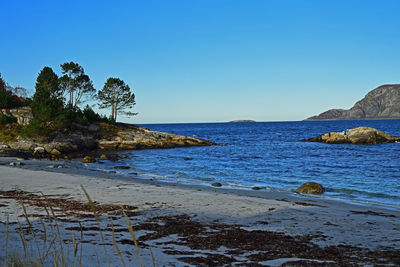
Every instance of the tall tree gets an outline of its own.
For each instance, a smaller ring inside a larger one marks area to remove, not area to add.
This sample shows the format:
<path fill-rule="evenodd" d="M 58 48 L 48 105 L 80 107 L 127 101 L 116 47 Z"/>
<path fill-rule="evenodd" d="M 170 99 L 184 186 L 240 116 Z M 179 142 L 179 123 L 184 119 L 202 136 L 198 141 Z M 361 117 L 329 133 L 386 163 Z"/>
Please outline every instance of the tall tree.
<path fill-rule="evenodd" d="M 0 108 L 9 108 L 11 103 L 11 94 L 9 90 L 8 91 L 8 86 L 4 79 L 2 77 L 0 72 Z"/>
<path fill-rule="evenodd" d="M 67 62 L 61 65 L 63 75 L 60 79 L 60 86 L 64 93 L 69 96 L 69 102 L 70 106 L 74 108 L 84 101 L 84 96 L 95 94 L 96 91 L 91 80 L 90 80 L 89 76 L 84 73 L 84 69 L 79 64 L 72 62 Z"/>
<path fill-rule="evenodd" d="M 46 122 L 50 121 L 58 115 L 59 115 L 63 108 L 62 91 L 59 86 L 59 80 L 57 74 L 49 67 L 44 67 L 39 74 L 36 81 L 35 90 L 32 101 L 31 105 L 33 114 L 35 118 L 42 122 Z"/>
<path fill-rule="evenodd" d="M 135 96 L 133 92 L 131 92 L 130 87 L 122 80 L 118 78 L 108 78 L 104 85 L 103 90 L 99 91 L 97 97 L 100 101 L 99 108 L 103 109 L 111 107 L 111 118 L 116 121 L 118 113 L 124 114 L 130 116 L 137 115 L 137 113 L 133 113 L 125 110 L 132 108 L 135 104 Z"/>

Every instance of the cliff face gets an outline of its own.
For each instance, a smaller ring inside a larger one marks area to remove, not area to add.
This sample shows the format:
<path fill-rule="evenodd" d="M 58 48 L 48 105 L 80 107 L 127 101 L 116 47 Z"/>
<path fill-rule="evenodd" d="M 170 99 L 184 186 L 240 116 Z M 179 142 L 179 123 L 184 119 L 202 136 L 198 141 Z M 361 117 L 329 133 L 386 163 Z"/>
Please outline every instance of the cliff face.
<path fill-rule="evenodd" d="M 392 84 L 390 85 L 383 85 L 369 92 L 363 99 L 359 101 L 349 110 L 337 109 L 332 109 L 315 116 L 305 119 L 308 120 L 340 120 L 363 119 L 389 119 L 393 118 L 400 119 L 400 84 Z"/>
<path fill-rule="evenodd" d="M 0 109 L 0 116 L 3 115 L 14 117 L 17 119 L 18 124 L 23 125 L 27 125 L 33 118 L 33 116 L 32 111 L 30 107 L 19 107 L 21 108 L 7 109 Z"/>

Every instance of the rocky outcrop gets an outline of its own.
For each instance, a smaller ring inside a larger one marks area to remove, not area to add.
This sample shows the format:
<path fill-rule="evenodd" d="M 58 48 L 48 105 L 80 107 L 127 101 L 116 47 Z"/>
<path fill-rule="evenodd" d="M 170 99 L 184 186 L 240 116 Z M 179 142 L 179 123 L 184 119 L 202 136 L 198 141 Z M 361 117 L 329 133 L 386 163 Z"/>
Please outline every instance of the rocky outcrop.
<path fill-rule="evenodd" d="M 49 156 L 58 157 L 67 154 L 81 153 L 90 151 L 103 150 L 129 150 L 159 148 L 168 148 L 194 146 L 203 146 L 216 145 L 212 142 L 196 138 L 154 131 L 139 126 L 127 124 L 119 124 L 107 130 L 101 129 L 106 125 L 99 125 L 86 127 L 82 127 L 81 131 L 77 131 L 72 134 L 60 134 L 50 140 L 42 141 L 19 137 L 14 141 L 7 143 L 0 143 L 0 155 L 5 155 L 14 154 L 15 152 L 24 153 L 38 157 L 45 157 Z"/>
<path fill-rule="evenodd" d="M 305 120 L 340 120 L 363 119 L 400 119 L 400 84 L 391 84 L 389 85 L 383 85 L 369 92 L 363 99 L 359 101 L 349 110 L 337 109 L 332 109 L 315 116 L 311 117 Z"/>
<path fill-rule="evenodd" d="M 375 144 L 388 143 L 393 142 L 400 141 L 400 137 L 394 137 L 390 135 L 376 129 L 368 127 L 358 127 L 358 128 L 347 130 L 349 131 L 335 132 L 331 132 L 320 135 L 319 136 L 310 138 L 302 141 L 315 142 L 319 142 L 331 144 Z"/>
<path fill-rule="evenodd" d="M 296 191 L 297 193 L 314 194 L 321 194 L 324 192 L 324 188 L 319 184 L 315 182 L 307 182 L 299 187 Z"/>
<path fill-rule="evenodd" d="M 17 123 L 21 125 L 27 125 L 33 118 L 33 116 L 32 111 L 30 107 L 19 107 L 21 108 L 9 109 L 0 109 L 0 115 L 4 115 L 2 114 L 9 116 L 14 117 L 17 119 Z"/>
<path fill-rule="evenodd" d="M 39 141 L 31 139 L 18 137 L 16 141 L 5 144 L 7 146 L 2 150 L 0 147 L 0 152 L 11 151 L 30 154 L 34 156 L 39 157 L 50 155 L 57 157 L 61 156 L 62 154 L 66 154 L 85 151 L 94 150 L 98 148 L 98 142 L 87 136 L 80 135 L 76 134 L 72 134 L 68 136 L 64 135 L 59 135 L 52 140 L 48 141 Z"/>
<path fill-rule="evenodd" d="M 141 127 L 136 127 L 133 129 L 124 129 L 117 132 L 111 139 L 109 138 L 100 139 L 98 144 L 100 149 L 107 150 L 131 150 L 138 149 L 161 148 L 186 147 L 189 146 L 203 146 L 214 145 L 214 143 L 204 140 L 196 138 L 161 132 L 154 131 Z"/>

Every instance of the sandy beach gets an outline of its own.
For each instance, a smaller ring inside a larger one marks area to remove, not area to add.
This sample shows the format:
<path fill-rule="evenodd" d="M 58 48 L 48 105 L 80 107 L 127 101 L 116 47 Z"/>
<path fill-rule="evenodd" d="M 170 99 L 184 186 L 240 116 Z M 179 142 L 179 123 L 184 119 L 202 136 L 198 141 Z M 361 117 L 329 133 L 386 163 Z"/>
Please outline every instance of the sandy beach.
<path fill-rule="evenodd" d="M 56 235 L 52 222 L 46 214 L 45 207 L 49 202 L 54 209 L 64 245 L 65 258 L 73 257 L 73 239 L 80 241 L 78 249 L 82 266 L 105 266 L 108 260 L 111 266 L 123 266 L 115 247 L 111 241 L 114 229 L 114 237 L 128 267 L 139 265 L 138 257 L 124 217 L 119 212 L 120 206 L 124 207 L 132 224 L 139 243 L 141 258 L 145 266 L 178 266 L 280 266 L 285 263 L 289 266 L 336 266 L 353 265 L 400 264 L 400 210 L 396 207 L 390 207 L 352 203 L 330 199 L 323 197 L 305 196 L 284 192 L 240 190 L 171 184 L 135 179 L 116 179 L 113 174 L 83 173 L 73 169 L 45 169 L 47 162 L 41 162 L 42 168 L 25 168 L 9 166 L 9 162 L 16 159 L 3 160 L 0 169 L 0 243 L 5 244 L 7 216 L 9 221 L 7 252 L 10 256 L 13 252 L 24 253 L 23 247 L 18 229 L 24 229 L 27 241 L 33 243 L 33 249 L 51 242 L 50 234 Z M 96 221 L 87 205 L 87 200 L 81 186 L 86 189 L 99 211 L 105 242 L 101 241 Z M 48 226 L 47 241 L 43 242 L 44 234 L 43 225 Z M 0 261 L 4 261 L 5 249 L 0 249 Z M 21 202 L 26 207 L 29 223 L 25 217 Z M 41 195 L 46 195 L 47 203 Z"/>

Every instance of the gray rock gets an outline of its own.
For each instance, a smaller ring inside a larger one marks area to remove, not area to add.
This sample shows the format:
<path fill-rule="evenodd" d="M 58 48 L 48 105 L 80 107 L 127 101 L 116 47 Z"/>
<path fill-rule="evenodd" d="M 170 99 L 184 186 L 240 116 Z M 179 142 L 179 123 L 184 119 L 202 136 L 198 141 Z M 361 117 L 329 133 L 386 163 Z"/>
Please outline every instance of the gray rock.
<path fill-rule="evenodd" d="M 220 187 L 223 185 L 221 183 L 217 182 L 210 184 L 215 187 Z"/>
<path fill-rule="evenodd" d="M 89 131 L 92 132 L 98 132 L 100 130 L 100 126 L 99 126 L 96 124 L 90 124 L 88 128 Z"/>
<path fill-rule="evenodd" d="M 41 154 L 45 152 L 45 148 L 41 146 L 37 146 L 39 147 L 35 147 L 34 150 L 34 154 L 39 154 L 37 153 Z"/>
<path fill-rule="evenodd" d="M 12 162 L 11 161 L 10 166 L 21 166 L 26 165 L 24 163 L 20 162 Z"/>
<path fill-rule="evenodd" d="M 34 141 L 30 140 L 17 140 L 17 142 L 14 142 L 9 145 L 11 149 L 16 150 L 29 152 L 33 151 L 33 148 L 36 147 Z"/>

